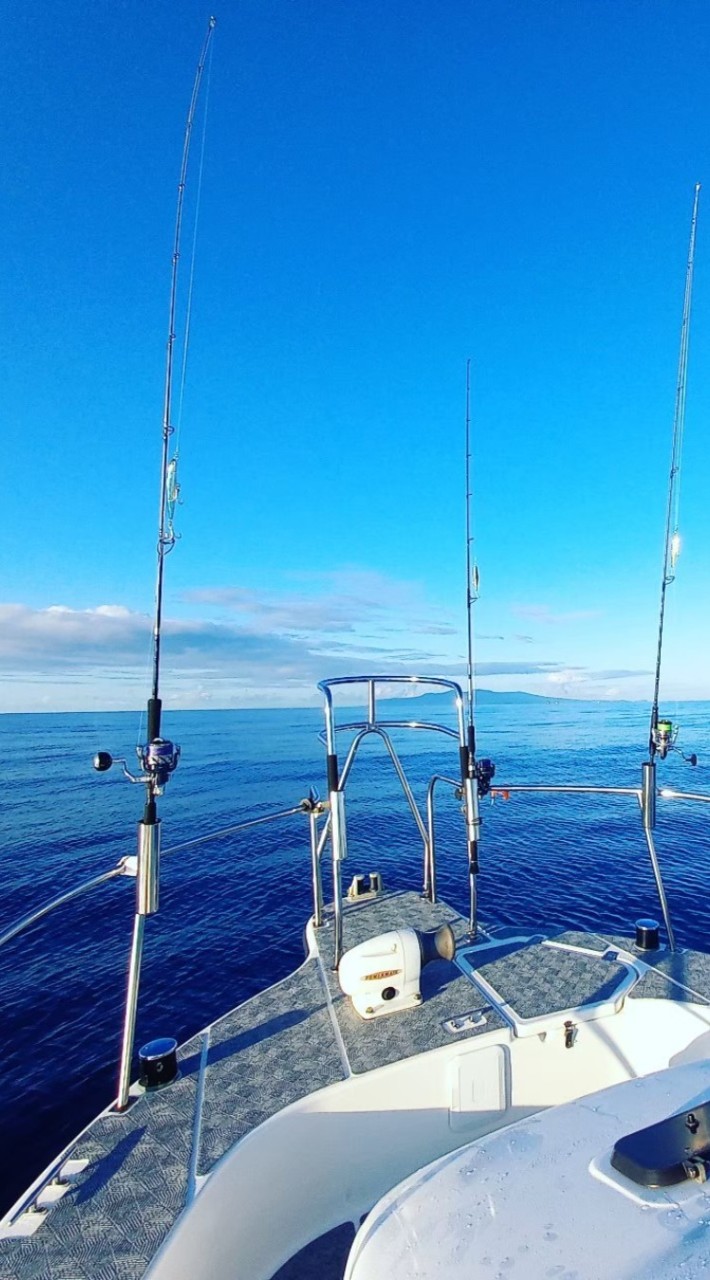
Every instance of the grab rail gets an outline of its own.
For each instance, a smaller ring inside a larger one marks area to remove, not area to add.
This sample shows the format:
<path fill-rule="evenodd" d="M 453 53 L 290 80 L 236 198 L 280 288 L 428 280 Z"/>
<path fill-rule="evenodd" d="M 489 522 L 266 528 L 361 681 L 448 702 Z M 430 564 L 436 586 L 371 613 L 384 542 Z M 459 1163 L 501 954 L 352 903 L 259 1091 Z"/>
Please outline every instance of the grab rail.
<path fill-rule="evenodd" d="M 114 878 L 124 876 L 136 878 L 136 857 L 129 855 L 123 857 L 115 867 L 88 880 L 76 887 L 58 896 L 18 921 L 0 936 L 0 947 L 9 942 L 32 925 L 47 916 L 54 910 Z M 311 813 L 315 801 L 303 800 L 298 806 L 268 814 L 220 829 L 181 843 L 163 850 L 163 856 L 185 851 L 200 844 L 216 840 L 237 832 L 300 813 Z"/>
<path fill-rule="evenodd" d="M 110 870 L 88 880 L 77 887 L 51 900 L 22 919 L 0 936 L 0 946 L 10 941 L 32 925 L 51 913 L 56 908 L 78 897 L 110 879 L 123 875 L 131 874 L 126 868 L 127 858 L 123 858 L 118 865 Z"/>
<path fill-rule="evenodd" d="M 347 853 L 347 847 L 344 788 L 358 748 L 366 736 L 375 733 L 384 741 L 423 842 L 425 866 L 429 863 L 429 831 L 420 813 L 399 758 L 387 731 L 393 729 L 423 730 L 441 733 L 458 741 L 468 830 L 478 830 L 478 794 L 475 779 L 465 777 L 468 753 L 462 688 L 456 682 L 438 677 L 410 675 L 400 676 L 368 674 L 333 678 L 319 682 L 318 687 L 325 699 L 325 730 L 320 736 L 326 747 L 330 812 L 318 846 L 321 854 L 329 833 L 332 847 L 334 945 L 333 967 L 337 969 L 342 953 L 342 888 L 341 865 Z M 416 720 L 384 719 L 378 716 L 377 687 L 382 685 L 427 686 L 453 693 L 458 729 L 436 723 Z M 367 697 L 367 719 L 336 725 L 332 690 L 346 686 L 365 686 Z M 337 753 L 337 733 L 353 732 L 357 735 L 350 747 L 343 770 L 339 772 Z M 474 913 L 475 893 L 472 875 L 472 928 Z"/>
<path fill-rule="evenodd" d="M 643 786 L 639 788 L 567 784 L 522 784 L 502 785 L 498 784 L 492 791 L 493 798 L 498 794 L 523 793 L 591 794 L 632 796 L 636 798 L 643 817 L 644 833 L 669 944 L 670 952 L 675 951 L 675 941 L 666 894 L 652 832 L 653 821 L 655 821 L 655 792 L 648 796 Z M 703 797 L 686 795 L 682 798 L 701 798 Z M 653 818 L 648 814 L 647 805 L 653 812 Z M 665 795 L 662 788 L 659 795 Z M 644 780 L 649 775 L 644 772 Z"/>

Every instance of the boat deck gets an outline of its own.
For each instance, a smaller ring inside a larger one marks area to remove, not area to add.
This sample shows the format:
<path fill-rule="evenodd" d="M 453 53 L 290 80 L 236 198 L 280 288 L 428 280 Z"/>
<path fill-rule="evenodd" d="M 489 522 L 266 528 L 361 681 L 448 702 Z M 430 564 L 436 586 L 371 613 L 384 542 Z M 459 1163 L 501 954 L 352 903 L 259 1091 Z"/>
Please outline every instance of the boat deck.
<path fill-rule="evenodd" d="M 344 908 L 344 947 L 403 924 L 429 930 L 451 922 L 460 945 L 456 962 L 436 961 L 422 971 L 423 1005 L 391 1018 L 362 1021 L 341 993 L 331 967 L 332 933 L 328 923 L 318 933 L 320 955 L 310 957 L 295 973 L 241 1005 L 188 1042 L 179 1051 L 180 1078 L 166 1089 L 139 1095 L 126 1114 L 102 1114 L 55 1167 L 55 1173 L 69 1160 L 82 1163 L 59 1200 L 51 1184 L 35 1190 L 9 1226 L 0 1227 L 0 1280 L 140 1280 L 168 1232 L 225 1152 L 254 1128 L 287 1105 L 327 1085 L 448 1044 L 509 1026 L 615 999 L 623 976 L 610 947 L 637 954 L 630 940 L 575 933 L 557 935 L 553 948 L 505 929 L 484 933 L 481 948 L 466 947 L 464 920 L 444 904 L 429 904 L 414 893 L 395 893 Z M 696 953 L 642 955 L 648 968 L 629 994 L 709 1002 L 710 958 Z M 343 1223 L 279 1269 L 278 1280 L 315 1275 L 321 1280 L 340 1277 L 355 1227 Z"/>

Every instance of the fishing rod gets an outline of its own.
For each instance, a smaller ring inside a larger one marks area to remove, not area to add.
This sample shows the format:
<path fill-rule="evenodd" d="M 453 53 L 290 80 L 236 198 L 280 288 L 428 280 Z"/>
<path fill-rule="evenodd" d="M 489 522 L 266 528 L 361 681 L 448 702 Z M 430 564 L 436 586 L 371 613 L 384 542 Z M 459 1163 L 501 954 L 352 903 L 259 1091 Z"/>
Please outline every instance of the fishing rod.
<path fill-rule="evenodd" d="M 176 340 L 179 272 L 182 238 L 184 206 L 192 135 L 203 77 L 216 21 L 211 16 L 197 64 L 184 134 L 178 189 L 172 257 L 163 405 L 154 622 L 152 633 L 152 665 L 150 694 L 147 701 L 146 741 L 135 748 L 142 772 L 134 776 L 123 759 L 115 759 L 107 752 L 99 752 L 94 759 L 94 769 L 103 773 L 115 763 L 121 764 L 124 776 L 131 782 L 145 785 L 145 801 L 142 819 L 138 823 L 138 848 L 136 860 L 136 902 L 123 1031 L 116 1111 L 125 1111 L 128 1105 L 145 921 L 146 917 L 157 912 L 159 904 L 160 828 L 156 802 L 179 763 L 180 747 L 161 735 L 160 669 L 163 616 L 165 559 L 176 543 L 174 516 L 179 494 L 177 475 L 177 449 L 171 456 L 170 443 L 175 431 L 172 421 L 175 344 Z M 183 357 L 183 373 L 186 358 L 188 334 L 186 326 Z M 155 1041 L 156 1046 L 173 1046 L 174 1041 Z M 152 1066 L 152 1071 L 161 1071 L 163 1064 Z"/>
<path fill-rule="evenodd" d="M 678 730 L 671 720 L 659 715 L 659 701 L 667 590 L 675 578 L 676 565 L 680 549 L 679 515 L 680 479 L 685 418 L 689 341 L 697 220 L 700 186 L 699 182 L 695 187 L 692 212 L 682 317 L 667 498 L 654 687 L 649 732 L 649 758 L 642 765 L 641 811 L 643 827 L 671 952 L 675 950 L 674 934 L 653 837 L 656 820 L 656 757 L 663 760 L 675 746 Z M 697 756 L 692 754 L 684 758 L 692 765 L 697 765 Z"/>
<path fill-rule="evenodd" d="M 468 709 L 466 746 L 461 748 L 461 769 L 464 809 L 467 831 L 469 885 L 469 936 L 475 939 L 477 931 L 477 877 L 479 873 L 479 850 L 481 824 L 479 799 L 488 793 L 496 768 L 490 759 L 476 760 L 475 705 L 475 681 L 473 607 L 479 596 L 479 570 L 473 558 L 471 460 L 470 371 L 471 362 L 470 357 L 466 364 L 465 454 L 466 521 L 466 557 L 467 669 L 467 697 Z"/>
<path fill-rule="evenodd" d="M 680 552 L 679 513 L 680 483 L 685 417 L 688 357 L 697 221 L 700 183 L 695 186 L 685 284 L 673 426 L 671 456 L 667 496 L 663 564 L 661 582 L 658 633 L 653 696 L 649 734 L 649 762 L 653 763 L 657 754 L 662 760 L 675 745 L 678 730 L 671 721 L 659 716 L 659 702 L 667 590 L 675 578 L 676 563 Z M 691 763 L 698 763 L 694 757 L 688 757 Z"/>
<path fill-rule="evenodd" d="M 216 22 L 211 16 L 197 66 L 185 129 L 178 190 L 172 260 L 163 408 L 161 468 L 157 552 L 157 566 L 153 636 L 152 687 L 148 705 L 147 737 L 149 742 L 160 738 L 161 703 L 159 689 L 164 570 L 165 558 L 175 545 L 176 537 L 173 522 L 174 511 L 179 492 L 177 481 L 177 452 L 169 459 L 169 444 L 174 432 L 172 421 L 172 407 L 178 282 L 185 193 L 192 133 L 204 70 Z"/>
<path fill-rule="evenodd" d="M 467 611 L 467 681 L 468 703 L 468 744 L 471 755 L 475 757 L 474 694 L 473 627 L 473 606 L 479 597 L 479 572 L 472 556 L 473 538 L 472 534 L 471 505 L 472 494 L 471 485 L 470 396 L 470 358 L 466 364 L 466 374 L 465 463 L 466 507 L 466 567 L 467 589 L 466 607 Z"/>

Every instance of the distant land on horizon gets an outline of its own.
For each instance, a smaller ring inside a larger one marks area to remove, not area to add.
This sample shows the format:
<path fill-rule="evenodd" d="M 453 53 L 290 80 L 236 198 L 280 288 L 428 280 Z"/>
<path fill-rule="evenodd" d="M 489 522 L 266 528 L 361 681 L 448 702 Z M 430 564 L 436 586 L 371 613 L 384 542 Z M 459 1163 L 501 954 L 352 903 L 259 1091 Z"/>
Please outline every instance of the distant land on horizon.
<path fill-rule="evenodd" d="M 520 691 L 496 691 L 478 687 L 475 692 L 475 703 L 483 703 L 514 704 L 547 702 L 580 704 L 631 705 L 638 706 L 650 703 L 649 699 L 631 700 L 627 699 L 606 699 L 574 698 L 536 694 Z M 447 691 L 411 695 L 405 700 L 429 704 L 438 704 L 442 698 L 450 696 Z"/>
<path fill-rule="evenodd" d="M 474 695 L 478 705 L 518 705 L 546 703 L 560 705 L 585 706 L 650 707 L 650 699 L 606 699 L 576 698 L 536 694 L 520 691 L 496 691 L 479 687 Z M 164 707 L 166 713 L 172 715 L 233 712 L 316 710 L 319 704 L 308 703 L 289 706 L 256 706 L 252 704 L 240 707 L 229 707 L 207 706 L 190 708 Z M 382 702 L 416 704 L 417 708 L 424 707 L 443 709 L 447 699 L 451 699 L 451 691 L 443 690 L 439 692 L 416 693 L 387 695 L 381 692 L 377 701 Z M 35 710 L 31 711 L 0 711 L 0 715 L 21 716 L 36 715 L 68 716 L 139 715 L 144 713 L 144 706 L 119 710 L 100 711 L 95 709 L 68 711 Z M 669 704 L 686 703 L 710 705 L 710 699 L 681 699 L 667 698 Z M 362 702 L 356 704 L 340 704 L 342 709 L 363 709 Z"/>

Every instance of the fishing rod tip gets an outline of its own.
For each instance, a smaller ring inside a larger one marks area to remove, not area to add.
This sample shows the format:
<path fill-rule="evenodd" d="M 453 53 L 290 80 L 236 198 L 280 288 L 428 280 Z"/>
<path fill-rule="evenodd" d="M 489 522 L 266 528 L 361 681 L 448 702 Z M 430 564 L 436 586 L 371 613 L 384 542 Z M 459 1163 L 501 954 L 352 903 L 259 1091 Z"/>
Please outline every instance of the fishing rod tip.
<path fill-rule="evenodd" d="M 209 20 L 209 29 L 211 30 L 215 28 L 216 24 L 216 18 L 215 16 L 211 16 Z"/>

